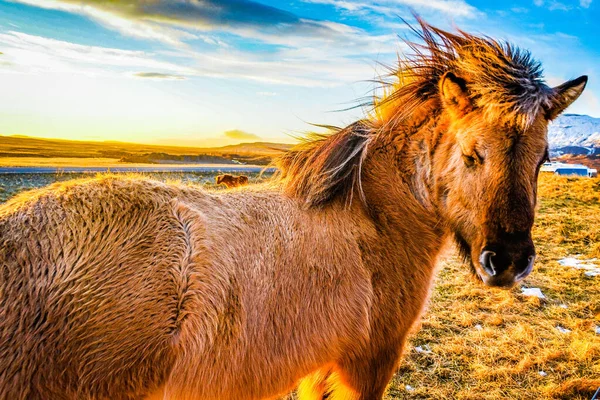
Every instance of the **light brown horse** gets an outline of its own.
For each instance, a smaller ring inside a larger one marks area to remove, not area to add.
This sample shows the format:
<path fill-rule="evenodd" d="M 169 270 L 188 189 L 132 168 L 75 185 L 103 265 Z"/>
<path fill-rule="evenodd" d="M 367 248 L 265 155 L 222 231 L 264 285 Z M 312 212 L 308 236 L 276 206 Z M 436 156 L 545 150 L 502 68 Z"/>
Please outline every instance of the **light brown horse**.
<path fill-rule="evenodd" d="M 223 175 L 218 175 L 215 179 L 217 185 L 224 184 L 228 188 L 232 188 L 247 185 L 249 180 L 247 176 L 242 175 L 236 176 L 229 174 L 221 174 Z"/>
<path fill-rule="evenodd" d="M 109 177 L 60 184 L 15 198 L 0 208 L 0 399 L 271 399 L 299 385 L 300 399 L 379 400 L 398 365 L 406 335 L 421 313 L 429 293 L 437 257 L 447 241 L 453 236 L 475 273 L 486 285 L 509 287 L 529 275 L 535 255 L 531 235 L 539 167 L 547 157 L 546 125 L 580 95 L 588 79 L 584 76 L 552 89 L 543 82 L 540 67 L 527 53 L 488 38 L 444 32 L 421 22 L 422 45 L 413 45 L 418 54 L 403 61 L 396 72 L 398 80 L 368 118 L 286 153 L 279 161 L 281 176 L 277 184 L 221 193 L 141 179 Z"/>

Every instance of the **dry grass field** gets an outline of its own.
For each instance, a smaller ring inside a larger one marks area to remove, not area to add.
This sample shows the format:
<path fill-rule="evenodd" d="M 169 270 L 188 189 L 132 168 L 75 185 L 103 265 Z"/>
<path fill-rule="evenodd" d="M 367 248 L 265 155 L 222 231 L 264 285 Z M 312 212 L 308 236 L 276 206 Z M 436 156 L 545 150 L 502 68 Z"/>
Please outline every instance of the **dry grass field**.
<path fill-rule="evenodd" d="M 523 282 L 523 287 L 540 288 L 547 299 L 522 296 L 520 287 L 505 291 L 486 288 L 470 277 L 467 266 L 453 256 L 441 265 L 428 310 L 407 346 L 403 363 L 391 384 L 386 399 L 591 399 L 600 384 L 600 332 L 595 331 L 600 328 L 600 276 L 588 277 L 583 270 L 560 265 L 557 260 L 578 254 L 580 259 L 600 258 L 600 179 L 558 177 L 542 174 L 539 189 L 539 207 L 534 234 L 538 255 L 535 271 Z"/>
<path fill-rule="evenodd" d="M 192 160 L 195 156 L 203 163 L 226 163 L 234 160 L 247 164 L 267 164 L 273 156 L 290 147 L 286 144 L 264 142 L 248 143 L 211 148 L 152 145 L 107 141 L 103 142 L 50 139 L 45 139 L 22 136 L 0 136 L 0 166 L 53 166 L 57 167 L 78 166 L 112 166 L 126 164 L 130 166 L 137 164 L 160 163 L 182 159 Z"/>

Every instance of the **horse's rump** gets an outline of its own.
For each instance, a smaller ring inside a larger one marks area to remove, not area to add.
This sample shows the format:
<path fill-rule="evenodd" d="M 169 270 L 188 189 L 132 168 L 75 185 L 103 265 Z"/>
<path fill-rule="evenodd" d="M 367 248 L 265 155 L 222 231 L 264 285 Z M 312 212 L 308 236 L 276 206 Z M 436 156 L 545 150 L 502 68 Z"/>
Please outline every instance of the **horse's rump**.
<path fill-rule="evenodd" d="M 155 388 L 166 380 L 176 356 L 178 339 L 194 298 L 190 279 L 193 251 L 190 239 L 194 233 L 173 202 L 156 194 L 156 189 L 147 183 L 114 190 L 122 181 L 106 179 L 83 185 L 66 186 L 62 191 L 47 191 L 10 213 L 0 213 L 0 381 L 0 398 L 13 399 L 64 398 L 134 398 Z"/>

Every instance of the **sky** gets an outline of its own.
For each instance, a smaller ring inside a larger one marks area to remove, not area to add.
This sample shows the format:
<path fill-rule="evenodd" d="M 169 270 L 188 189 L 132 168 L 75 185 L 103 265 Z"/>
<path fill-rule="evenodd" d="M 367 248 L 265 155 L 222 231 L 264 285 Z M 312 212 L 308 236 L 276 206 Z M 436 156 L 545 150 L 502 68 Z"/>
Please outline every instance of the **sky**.
<path fill-rule="evenodd" d="M 417 12 L 429 22 L 445 29 L 460 29 L 505 40 L 530 50 L 543 64 L 547 82 L 553 86 L 586 73 L 590 79 L 587 90 L 567 112 L 600 116 L 600 0 L 292 0 L 143 0 L 137 1 L 97 0 L 0 0 L 0 135 L 21 135 L 82 140 L 112 140 L 156 144 L 215 146 L 243 142 L 264 141 L 291 142 L 292 136 L 313 129 L 312 124 L 346 125 L 363 116 L 366 110 L 354 107 L 364 98 L 376 94 L 372 80 L 386 73 L 404 49 L 401 38 L 412 38 L 402 18 L 412 22 L 411 9 Z"/>

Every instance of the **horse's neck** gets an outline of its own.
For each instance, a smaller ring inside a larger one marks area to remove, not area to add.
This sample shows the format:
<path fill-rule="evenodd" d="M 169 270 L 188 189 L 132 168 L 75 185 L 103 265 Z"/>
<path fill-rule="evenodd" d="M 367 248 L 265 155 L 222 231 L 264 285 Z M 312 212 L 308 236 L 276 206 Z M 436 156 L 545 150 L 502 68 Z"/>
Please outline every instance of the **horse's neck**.
<path fill-rule="evenodd" d="M 415 257 L 421 256 L 425 259 L 435 259 L 447 236 L 447 232 L 434 205 L 430 174 L 431 168 L 430 151 L 434 141 L 430 134 L 435 131 L 435 126 L 426 126 L 419 124 L 418 133 L 404 132 L 377 137 L 370 145 L 369 152 L 365 161 L 363 187 L 368 211 L 380 231 L 408 249 L 417 249 L 421 253 Z"/>

